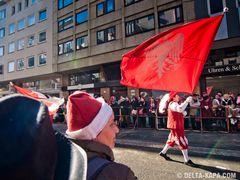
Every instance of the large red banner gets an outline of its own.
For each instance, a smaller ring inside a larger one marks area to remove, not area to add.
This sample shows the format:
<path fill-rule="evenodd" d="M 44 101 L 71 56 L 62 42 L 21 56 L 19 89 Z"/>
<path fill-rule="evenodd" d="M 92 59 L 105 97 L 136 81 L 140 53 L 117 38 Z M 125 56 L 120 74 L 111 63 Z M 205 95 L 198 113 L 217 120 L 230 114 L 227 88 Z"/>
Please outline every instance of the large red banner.
<path fill-rule="evenodd" d="M 213 40 L 224 15 L 217 16 L 203 19 L 174 28 L 159 34 L 146 41 L 131 51 L 122 56 L 121 71 L 122 76 L 121 83 L 124 85 L 140 88 L 171 91 L 192 93 L 198 81 L 204 65 L 207 59 Z"/>

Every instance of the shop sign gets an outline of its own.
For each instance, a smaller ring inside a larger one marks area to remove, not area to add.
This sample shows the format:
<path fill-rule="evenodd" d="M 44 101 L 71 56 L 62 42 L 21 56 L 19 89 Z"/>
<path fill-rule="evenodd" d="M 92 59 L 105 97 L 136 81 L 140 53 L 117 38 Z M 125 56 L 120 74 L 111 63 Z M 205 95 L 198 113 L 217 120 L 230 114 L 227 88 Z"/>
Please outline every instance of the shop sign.
<path fill-rule="evenodd" d="M 208 67 L 204 68 L 202 75 L 203 74 L 212 74 L 223 73 L 236 72 L 240 72 L 240 64 L 234 64 L 234 65 L 218 66 L 212 67 Z"/>
<path fill-rule="evenodd" d="M 69 86 L 68 85 L 67 90 L 79 90 L 83 89 L 94 88 L 94 84 L 87 84 L 81 85 L 83 84 L 79 84 L 74 86 Z"/>

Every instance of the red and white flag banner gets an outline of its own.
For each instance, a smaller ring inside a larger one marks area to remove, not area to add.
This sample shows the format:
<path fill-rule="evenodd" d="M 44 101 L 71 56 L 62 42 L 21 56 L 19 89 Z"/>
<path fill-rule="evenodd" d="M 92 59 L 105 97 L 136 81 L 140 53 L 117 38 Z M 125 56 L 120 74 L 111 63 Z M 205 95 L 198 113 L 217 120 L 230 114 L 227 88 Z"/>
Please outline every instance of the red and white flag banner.
<path fill-rule="evenodd" d="M 64 103 L 64 99 L 63 98 L 51 97 L 49 98 L 43 94 L 29 89 L 22 88 L 13 84 L 11 81 L 10 84 L 13 88 L 15 88 L 18 93 L 31 98 L 42 102 L 48 107 L 50 117 L 51 117 L 52 120 L 55 113 L 56 113 L 59 107 L 60 106 Z"/>
<path fill-rule="evenodd" d="M 123 55 L 121 66 L 121 76 L 122 74 L 121 84 L 134 87 L 140 88 L 171 91 L 192 93 L 198 81 L 204 65 L 207 59 L 213 40 L 224 15 L 217 16 L 203 19 L 177 27 L 161 33 L 144 42 L 131 51 Z"/>

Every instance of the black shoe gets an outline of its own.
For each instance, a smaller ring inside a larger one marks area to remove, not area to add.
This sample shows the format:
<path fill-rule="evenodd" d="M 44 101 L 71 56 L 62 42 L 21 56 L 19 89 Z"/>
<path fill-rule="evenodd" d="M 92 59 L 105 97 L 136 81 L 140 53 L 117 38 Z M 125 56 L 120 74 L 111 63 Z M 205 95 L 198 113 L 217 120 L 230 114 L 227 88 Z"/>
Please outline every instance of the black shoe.
<path fill-rule="evenodd" d="M 159 155 L 164 158 L 164 159 L 169 161 L 170 160 L 172 159 L 168 156 L 166 155 L 168 154 L 165 154 L 161 152 L 160 151 Z"/>
<path fill-rule="evenodd" d="M 197 164 L 194 163 L 190 160 L 186 161 L 188 162 L 184 162 L 184 164 L 192 167 L 197 167 Z"/>

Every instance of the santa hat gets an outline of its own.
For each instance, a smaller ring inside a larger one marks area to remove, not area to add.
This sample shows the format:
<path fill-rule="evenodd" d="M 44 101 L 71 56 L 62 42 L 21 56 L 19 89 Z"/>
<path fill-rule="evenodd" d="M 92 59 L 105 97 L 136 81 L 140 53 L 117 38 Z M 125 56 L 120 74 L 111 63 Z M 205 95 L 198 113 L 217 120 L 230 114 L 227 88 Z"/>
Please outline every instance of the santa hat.
<path fill-rule="evenodd" d="M 66 132 L 67 135 L 72 138 L 76 139 L 80 139 L 91 140 L 96 138 L 99 133 L 100 133 L 107 123 L 113 112 L 112 113 L 112 108 L 106 103 L 105 102 L 103 98 L 98 98 L 96 99 L 84 92 L 79 91 L 75 91 L 72 95 L 69 96 L 67 106 L 67 122 L 68 128 Z"/>
<path fill-rule="evenodd" d="M 159 106 L 159 111 L 160 113 L 164 113 L 166 109 L 168 102 L 169 102 L 176 96 L 177 92 L 173 92 L 172 90 L 172 92 L 165 94 L 161 100 Z"/>
<path fill-rule="evenodd" d="M 170 102 L 177 94 L 177 92 L 172 91 L 169 93 L 169 97 L 168 102 Z"/>

